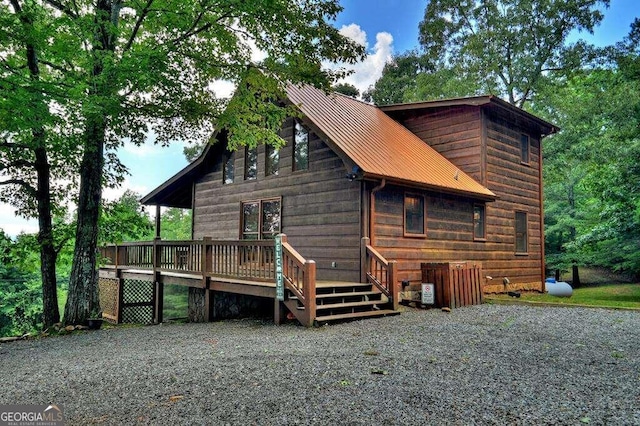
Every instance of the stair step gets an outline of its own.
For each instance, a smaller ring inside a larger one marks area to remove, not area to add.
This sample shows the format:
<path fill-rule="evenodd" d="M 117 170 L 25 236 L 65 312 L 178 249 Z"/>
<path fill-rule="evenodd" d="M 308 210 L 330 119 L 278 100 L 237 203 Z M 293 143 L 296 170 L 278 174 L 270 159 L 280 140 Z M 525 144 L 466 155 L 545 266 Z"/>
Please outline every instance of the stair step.
<path fill-rule="evenodd" d="M 349 292 L 329 293 L 317 294 L 315 299 L 327 298 L 338 297 L 367 296 L 371 296 L 380 295 L 380 292 L 370 291 L 362 291 L 358 292 Z"/>
<path fill-rule="evenodd" d="M 318 323 L 348 319 L 363 318 L 382 317 L 380 316 L 396 315 L 400 313 L 399 311 L 389 310 L 378 310 L 374 311 L 369 311 L 353 313 L 339 314 L 337 315 L 319 316 L 315 319 Z"/>
<path fill-rule="evenodd" d="M 378 300 L 376 301 L 370 301 L 350 302 L 330 304 L 316 304 L 316 310 L 318 311 L 323 310 L 336 309 L 353 307 L 368 306 L 383 304 L 384 302 Z"/>

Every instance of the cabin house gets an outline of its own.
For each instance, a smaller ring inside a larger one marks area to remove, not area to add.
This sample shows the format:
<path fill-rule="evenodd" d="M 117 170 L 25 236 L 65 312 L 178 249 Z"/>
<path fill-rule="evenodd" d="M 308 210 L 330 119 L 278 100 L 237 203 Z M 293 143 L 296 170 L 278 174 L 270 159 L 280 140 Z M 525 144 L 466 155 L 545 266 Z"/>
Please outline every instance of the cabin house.
<path fill-rule="evenodd" d="M 377 304 L 371 302 L 366 312 L 380 312 L 383 302 L 394 302 L 388 310 L 395 311 L 401 285 L 421 283 L 421 264 L 470 261 L 482 266 L 482 288 L 484 292 L 503 292 L 509 290 L 544 290 L 544 254 L 541 138 L 558 130 L 551 124 L 491 95 L 377 107 L 339 94 L 329 94 L 309 86 L 289 86 L 287 100 L 298 107 L 302 117 L 286 119 L 280 133 L 286 143 L 279 151 L 265 145 L 228 152 L 225 131 L 218 132 L 199 158 L 142 199 L 143 204 L 193 209 L 192 241 L 236 241 L 239 247 L 253 245 L 251 259 L 273 246 L 275 235 L 285 234 L 285 269 L 285 284 L 289 285 L 283 306 L 277 300 L 274 309 L 276 321 L 284 308 L 306 310 L 302 323 L 322 317 L 321 283 L 334 283 L 331 292 L 344 283 L 370 283 L 370 289 L 349 287 L 354 293 L 383 292 Z M 198 258 L 197 267 L 184 264 L 182 270 L 201 271 L 206 267 L 215 269 L 216 258 L 223 248 L 210 246 L 212 259 L 207 260 L 206 242 L 196 255 L 191 246 L 169 250 L 175 268 L 181 253 L 187 259 Z M 245 283 L 226 283 L 214 274 L 203 274 L 198 284 L 205 304 L 214 291 L 259 295 L 238 288 Z M 121 262 L 160 269 L 163 254 L 148 252 L 144 261 L 132 262 L 133 254 L 114 254 Z M 297 272 L 319 284 L 311 291 L 305 283 L 295 284 L 286 262 L 297 261 Z M 260 263 L 270 265 L 262 274 L 273 275 L 273 260 L 261 254 Z M 342 304 L 370 302 L 368 295 L 362 300 L 341 299 Z M 301 302 L 306 296 L 319 300 L 316 307 Z M 244 261 L 236 262 L 236 272 L 249 263 L 244 252 Z M 366 316 L 363 310 L 352 308 L 350 313 Z M 100 275 L 113 278 L 113 271 Z"/>

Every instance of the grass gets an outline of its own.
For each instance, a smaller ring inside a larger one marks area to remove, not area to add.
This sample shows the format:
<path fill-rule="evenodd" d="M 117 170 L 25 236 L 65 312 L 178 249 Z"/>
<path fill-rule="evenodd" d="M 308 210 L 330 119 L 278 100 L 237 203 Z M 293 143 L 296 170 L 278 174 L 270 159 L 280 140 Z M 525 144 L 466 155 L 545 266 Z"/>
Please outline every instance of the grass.
<path fill-rule="evenodd" d="M 571 297 L 557 297 L 546 294 L 526 293 L 522 294 L 520 300 L 525 301 L 547 303 L 553 303 L 567 305 L 584 305 L 610 307 L 635 308 L 640 309 L 640 284 L 610 284 L 585 287 L 574 289 Z M 506 295 L 497 295 L 491 297 L 495 299 L 514 299 Z"/>

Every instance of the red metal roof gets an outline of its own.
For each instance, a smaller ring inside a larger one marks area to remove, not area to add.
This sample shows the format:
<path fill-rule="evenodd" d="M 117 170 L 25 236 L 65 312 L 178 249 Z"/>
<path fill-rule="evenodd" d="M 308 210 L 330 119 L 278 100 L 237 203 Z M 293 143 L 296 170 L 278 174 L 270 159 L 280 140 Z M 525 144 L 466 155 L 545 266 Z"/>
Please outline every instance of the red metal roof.
<path fill-rule="evenodd" d="M 343 95 L 334 93 L 328 94 L 311 86 L 290 86 L 286 89 L 289 99 L 323 134 L 334 147 L 350 158 L 363 172 L 365 177 L 374 178 L 383 178 L 405 184 L 410 184 L 455 193 L 465 194 L 486 199 L 495 199 L 496 195 L 457 167 L 402 125 L 394 120 L 378 108 Z"/>

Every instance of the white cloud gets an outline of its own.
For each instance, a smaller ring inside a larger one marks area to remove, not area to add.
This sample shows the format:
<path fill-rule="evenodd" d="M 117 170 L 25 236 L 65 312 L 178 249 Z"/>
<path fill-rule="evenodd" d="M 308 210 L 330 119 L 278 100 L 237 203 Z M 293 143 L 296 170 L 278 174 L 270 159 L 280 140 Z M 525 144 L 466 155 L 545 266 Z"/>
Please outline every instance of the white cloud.
<path fill-rule="evenodd" d="M 366 48 L 366 57 L 361 61 L 353 65 L 347 64 L 324 64 L 329 68 L 335 69 L 340 68 L 344 68 L 353 71 L 353 73 L 340 81 L 354 85 L 361 93 L 365 91 L 377 81 L 381 77 L 383 69 L 386 63 L 392 61 L 393 51 L 393 38 L 391 34 L 386 32 L 381 32 L 376 34 L 376 42 L 373 48 L 370 50 L 366 32 L 358 25 L 354 23 L 352 24 L 343 26 L 340 30 L 341 34 L 353 40 Z"/>
<path fill-rule="evenodd" d="M 216 80 L 210 84 L 209 83 L 209 88 L 215 93 L 218 98 L 230 98 L 235 90 L 235 84 L 229 81 L 225 80 Z"/>

